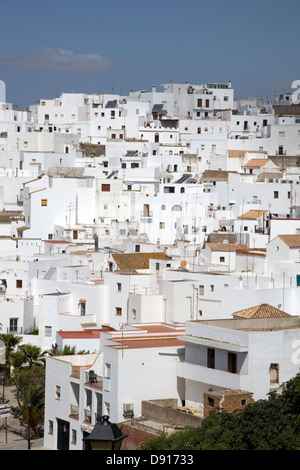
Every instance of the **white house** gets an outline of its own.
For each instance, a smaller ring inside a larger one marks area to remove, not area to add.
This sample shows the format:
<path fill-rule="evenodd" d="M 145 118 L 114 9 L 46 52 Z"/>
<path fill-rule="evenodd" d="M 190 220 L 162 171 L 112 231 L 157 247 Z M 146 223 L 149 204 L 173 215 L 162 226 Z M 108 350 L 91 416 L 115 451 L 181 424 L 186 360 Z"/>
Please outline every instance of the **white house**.
<path fill-rule="evenodd" d="M 176 398 L 181 405 L 183 389 L 176 376 L 176 365 L 183 352 L 183 343 L 178 337 L 183 335 L 185 327 L 157 324 L 141 324 L 134 327 L 129 325 L 120 331 L 104 331 L 100 333 L 100 353 L 72 356 L 48 357 L 46 364 L 46 395 L 45 399 L 44 446 L 51 449 L 83 450 L 82 438 L 89 434 L 102 415 L 109 415 L 111 422 L 121 423 L 132 417 L 139 417 L 141 413 L 141 401 L 149 399 Z"/>
<path fill-rule="evenodd" d="M 203 394 L 211 390 L 246 390 L 252 393 L 255 400 L 266 399 L 270 390 L 278 389 L 284 382 L 292 378 L 299 370 L 299 343 L 300 327 L 299 316 L 290 316 L 280 310 L 270 307 L 266 308 L 251 308 L 233 314 L 237 319 L 186 322 L 185 349 L 185 360 L 178 364 L 177 375 L 185 380 L 185 400 L 187 405 L 203 413 Z"/>

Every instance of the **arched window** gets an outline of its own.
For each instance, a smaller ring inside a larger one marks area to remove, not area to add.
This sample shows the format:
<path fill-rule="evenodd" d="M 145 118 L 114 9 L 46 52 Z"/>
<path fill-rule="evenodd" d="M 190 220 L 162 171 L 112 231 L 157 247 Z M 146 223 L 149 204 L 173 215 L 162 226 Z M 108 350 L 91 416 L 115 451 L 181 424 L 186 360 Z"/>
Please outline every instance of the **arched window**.
<path fill-rule="evenodd" d="M 182 209 L 180 205 L 175 205 L 172 207 L 172 211 L 181 211 Z"/>
<path fill-rule="evenodd" d="M 167 207 L 163 204 L 162 206 L 161 204 L 161 210 L 165 210 L 166 208 Z"/>

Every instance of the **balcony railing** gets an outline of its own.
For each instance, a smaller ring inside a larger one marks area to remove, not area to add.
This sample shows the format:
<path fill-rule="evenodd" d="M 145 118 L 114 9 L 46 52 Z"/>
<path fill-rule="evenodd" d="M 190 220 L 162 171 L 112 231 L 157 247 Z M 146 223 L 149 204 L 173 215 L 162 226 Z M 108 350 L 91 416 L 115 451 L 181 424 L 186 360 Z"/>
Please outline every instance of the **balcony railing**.
<path fill-rule="evenodd" d="M 72 405 L 71 403 L 70 408 L 70 413 L 69 417 L 77 420 L 79 419 L 79 406 L 77 405 Z"/>
<path fill-rule="evenodd" d="M 103 377 L 98 375 L 94 373 L 91 374 L 92 371 L 87 371 L 89 372 L 85 372 L 85 384 L 95 387 L 101 390 L 103 389 Z"/>
<path fill-rule="evenodd" d="M 92 414 L 91 410 L 85 409 L 84 410 L 84 422 L 90 424 L 92 423 Z"/>
<path fill-rule="evenodd" d="M 141 211 L 140 213 L 140 217 L 148 218 L 152 218 L 153 216 L 153 211 Z"/>

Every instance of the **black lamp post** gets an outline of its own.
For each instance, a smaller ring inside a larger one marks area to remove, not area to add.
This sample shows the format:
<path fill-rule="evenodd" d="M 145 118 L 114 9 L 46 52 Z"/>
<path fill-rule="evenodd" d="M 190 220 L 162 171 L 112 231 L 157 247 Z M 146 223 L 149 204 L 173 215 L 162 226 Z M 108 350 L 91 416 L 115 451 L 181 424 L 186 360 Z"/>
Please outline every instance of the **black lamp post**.
<path fill-rule="evenodd" d="M 116 424 L 112 424 L 109 420 L 109 416 L 103 415 L 100 423 L 96 425 L 92 431 L 87 437 L 83 438 L 83 440 L 87 445 L 85 450 L 121 450 L 122 440 L 128 436 L 123 434 L 121 430 Z"/>
<path fill-rule="evenodd" d="M 31 403 L 29 402 L 27 402 L 28 419 L 27 435 L 27 439 L 28 449 L 29 450 L 31 449 L 30 434 L 30 415 Z"/>

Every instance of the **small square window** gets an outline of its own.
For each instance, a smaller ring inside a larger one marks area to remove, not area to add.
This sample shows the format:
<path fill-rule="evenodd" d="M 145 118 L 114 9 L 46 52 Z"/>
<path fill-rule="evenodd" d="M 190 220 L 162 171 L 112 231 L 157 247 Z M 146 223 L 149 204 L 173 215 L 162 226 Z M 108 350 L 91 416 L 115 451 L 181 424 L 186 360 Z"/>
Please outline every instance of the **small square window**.
<path fill-rule="evenodd" d="M 210 397 L 208 397 L 208 404 L 210 407 L 214 407 L 214 399 Z"/>
<path fill-rule="evenodd" d="M 56 386 L 55 396 L 57 400 L 60 400 L 61 396 L 61 387 L 57 385 Z"/>

